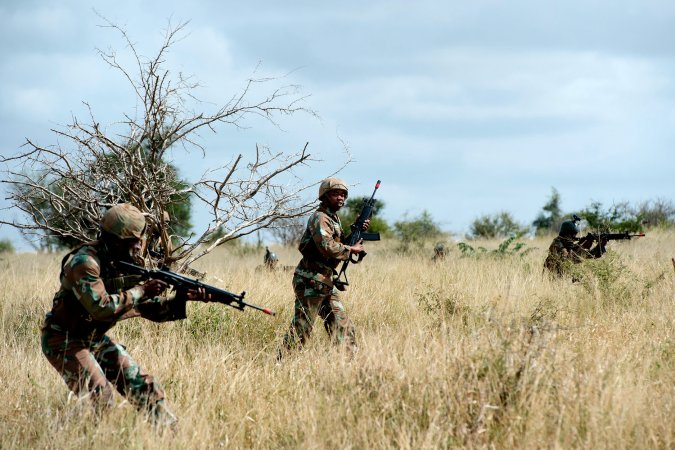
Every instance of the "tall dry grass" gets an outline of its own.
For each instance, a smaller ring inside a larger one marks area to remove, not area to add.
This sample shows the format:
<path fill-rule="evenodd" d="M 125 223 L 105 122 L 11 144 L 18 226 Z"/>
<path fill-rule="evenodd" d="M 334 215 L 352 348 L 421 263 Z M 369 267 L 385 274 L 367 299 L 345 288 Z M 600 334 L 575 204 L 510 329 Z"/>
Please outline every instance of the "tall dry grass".
<path fill-rule="evenodd" d="M 674 280 L 670 258 L 675 255 L 675 235 L 663 231 L 632 242 L 611 244 L 612 251 L 603 259 L 586 263 L 584 282 L 574 283 L 542 277 L 541 269 L 549 239 L 527 243 L 538 248 L 524 257 L 462 257 L 456 248 L 442 264 L 432 264 L 430 246 L 421 254 L 398 255 L 394 243 L 369 244 L 369 256 L 362 265 L 350 267 L 351 289 L 342 297 L 358 333 L 359 351 L 352 360 L 330 345 L 319 322 L 309 346 L 276 365 L 274 353 L 291 319 L 293 300 L 289 273 L 262 274 L 254 272 L 263 254 L 239 255 L 228 249 L 214 253 L 195 266 L 225 281 L 216 285 L 235 291 L 247 289 L 249 301 L 278 311 L 274 319 L 252 311 L 240 312 L 218 305 L 190 304 L 186 321 L 158 325 L 138 319 L 119 324 L 110 334 L 124 344 L 141 365 L 160 380 L 180 421 L 175 432 L 157 433 L 119 396 L 118 406 L 96 423 L 85 404 L 69 399 L 65 385 L 41 354 L 38 329 L 56 288 L 60 257 L 23 254 L 0 262 L 0 377 L 4 391 L 0 405 L 0 448 L 461 448 L 673 448 L 674 326 Z M 298 256 L 294 249 L 275 249 L 284 264 L 296 264 Z"/>

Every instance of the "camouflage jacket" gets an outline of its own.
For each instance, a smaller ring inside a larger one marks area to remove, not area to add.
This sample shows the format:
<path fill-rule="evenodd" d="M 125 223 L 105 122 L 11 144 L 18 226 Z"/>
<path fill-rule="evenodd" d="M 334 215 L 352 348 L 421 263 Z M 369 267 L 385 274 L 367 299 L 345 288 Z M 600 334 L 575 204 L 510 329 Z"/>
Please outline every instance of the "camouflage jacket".
<path fill-rule="evenodd" d="M 549 252 L 544 264 L 545 268 L 556 274 L 561 275 L 564 273 L 566 264 L 579 263 L 584 259 L 595 258 L 601 257 L 605 250 L 599 244 L 590 250 L 583 248 L 580 244 L 573 240 L 562 236 L 557 236 L 550 245 Z"/>
<path fill-rule="evenodd" d="M 295 274 L 304 278 L 317 281 L 329 286 L 333 286 L 333 277 L 336 268 L 340 261 L 348 260 L 351 251 L 343 242 L 344 236 L 340 220 L 337 214 L 326 206 L 322 204 L 310 217 L 300 242 L 299 249 L 303 256 L 295 270 Z"/>
<path fill-rule="evenodd" d="M 163 297 L 143 299 L 143 289 L 139 286 L 140 280 L 137 276 L 127 275 L 118 271 L 110 260 L 102 243 L 92 242 L 78 248 L 64 257 L 60 276 L 61 286 L 54 298 L 52 310 L 46 315 L 45 326 L 58 331 L 63 331 L 75 336 L 96 339 L 101 337 L 120 320 L 140 316 L 158 322 L 185 318 L 185 301 L 180 299 L 170 299 Z"/>

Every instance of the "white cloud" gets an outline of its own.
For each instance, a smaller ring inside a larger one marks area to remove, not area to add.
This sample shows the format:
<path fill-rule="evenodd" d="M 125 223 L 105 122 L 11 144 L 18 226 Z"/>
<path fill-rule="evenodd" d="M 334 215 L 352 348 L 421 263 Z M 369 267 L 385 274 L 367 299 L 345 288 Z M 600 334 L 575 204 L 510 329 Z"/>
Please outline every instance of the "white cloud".
<path fill-rule="evenodd" d="M 102 14 L 125 27 L 143 55 L 156 51 L 169 16 L 174 24 L 191 18 L 186 35 L 167 56 L 167 68 L 195 76 L 205 87 L 196 92 L 210 106 L 223 103 L 242 88 L 260 60 L 259 76 L 277 76 L 301 68 L 276 84 L 300 82 L 312 96 L 307 103 L 324 117 L 321 125 L 302 115 L 283 121 L 285 133 L 254 120 L 250 130 L 219 129 L 219 135 L 205 135 L 203 140 L 215 154 L 204 161 L 175 152 L 187 174 L 220 162 L 236 151 L 249 151 L 258 141 L 277 149 L 295 149 L 307 140 L 325 162 L 306 176 L 318 179 L 343 157 L 337 135 L 349 142 L 356 162 L 348 167 L 343 176 L 370 189 L 371 178 L 382 177 L 389 218 L 426 209 L 449 228 L 465 228 L 475 215 L 511 209 L 521 221 L 527 222 L 555 185 L 561 190 L 566 207 L 595 197 L 606 202 L 626 196 L 649 198 L 674 192 L 665 175 L 675 170 L 675 121 L 673 72 L 675 68 L 675 4 L 659 0 L 636 5 L 628 0 L 544 4 L 533 0 L 461 2 L 427 1 L 323 4 L 263 2 L 226 5 L 221 2 L 123 2 L 95 2 Z M 3 154 L 23 141 L 24 134 L 52 139 L 47 133 L 51 123 L 68 121 L 72 112 L 82 111 L 80 101 L 88 100 L 103 122 L 118 120 L 123 112 L 133 112 L 135 100 L 125 80 L 96 57 L 95 48 L 113 46 L 129 61 L 119 34 L 96 26 L 103 22 L 91 11 L 92 2 L 82 1 L 51 6 L 40 2 L 17 2 L 0 5 L 0 102 L 0 147 Z"/>

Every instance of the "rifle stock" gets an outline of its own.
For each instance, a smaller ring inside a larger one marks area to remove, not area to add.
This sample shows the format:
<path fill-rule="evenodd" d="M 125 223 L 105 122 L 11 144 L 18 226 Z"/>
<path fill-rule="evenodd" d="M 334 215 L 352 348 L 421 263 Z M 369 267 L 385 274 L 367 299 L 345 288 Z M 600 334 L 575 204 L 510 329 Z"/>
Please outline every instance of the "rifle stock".
<path fill-rule="evenodd" d="M 144 268 L 127 262 L 119 262 L 118 265 L 124 270 L 129 273 L 141 276 L 142 279 L 157 279 L 165 282 L 173 287 L 177 290 L 195 290 L 202 289 L 206 294 L 210 294 L 209 302 L 221 303 L 236 309 L 242 311 L 247 307 L 260 311 L 266 314 L 274 316 L 275 312 L 267 308 L 263 308 L 244 301 L 245 293 L 235 294 L 227 291 L 201 282 L 164 269 L 157 270 Z"/>

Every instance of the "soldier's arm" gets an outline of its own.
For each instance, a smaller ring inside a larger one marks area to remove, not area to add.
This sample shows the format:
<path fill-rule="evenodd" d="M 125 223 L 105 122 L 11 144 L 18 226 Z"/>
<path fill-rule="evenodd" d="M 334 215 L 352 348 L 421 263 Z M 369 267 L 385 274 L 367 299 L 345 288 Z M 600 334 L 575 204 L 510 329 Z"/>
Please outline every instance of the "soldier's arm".
<path fill-rule="evenodd" d="M 583 259 L 588 259 L 594 257 L 590 251 L 579 244 L 575 243 L 572 247 L 571 252 L 570 252 L 576 262 L 580 262 Z"/>
<path fill-rule="evenodd" d="M 106 290 L 100 275 L 100 266 L 94 258 L 88 255 L 78 255 L 71 260 L 68 270 L 65 275 L 71 281 L 72 291 L 78 300 L 96 321 L 112 321 L 119 320 L 124 314 L 133 309 L 135 304 L 144 296 L 143 286 L 136 286 L 119 294 L 109 294 Z"/>
<path fill-rule="evenodd" d="M 342 243 L 336 241 L 333 237 L 333 233 L 332 222 L 329 217 L 324 214 L 318 214 L 310 224 L 310 229 L 312 237 L 320 253 L 327 258 L 342 260 L 348 260 L 350 253 L 350 248 Z"/>
<path fill-rule="evenodd" d="M 186 318 L 186 296 L 181 294 L 177 294 L 169 297 L 156 297 L 140 301 L 135 309 L 141 317 L 156 322 L 164 322 L 168 321 L 181 320 Z"/>

